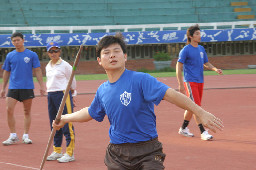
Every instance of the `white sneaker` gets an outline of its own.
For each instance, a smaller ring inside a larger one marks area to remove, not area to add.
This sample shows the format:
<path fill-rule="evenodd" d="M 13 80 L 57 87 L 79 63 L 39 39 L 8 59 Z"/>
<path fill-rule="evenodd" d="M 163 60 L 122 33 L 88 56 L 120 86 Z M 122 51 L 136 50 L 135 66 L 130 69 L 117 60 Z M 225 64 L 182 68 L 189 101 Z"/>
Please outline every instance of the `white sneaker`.
<path fill-rule="evenodd" d="M 23 143 L 26 144 L 32 144 L 32 140 L 28 138 L 24 138 L 23 136 Z"/>
<path fill-rule="evenodd" d="M 190 133 L 189 129 L 186 127 L 185 129 L 181 129 L 183 128 L 181 127 L 178 132 L 180 134 L 187 137 L 192 137 L 195 135 L 191 133 Z"/>
<path fill-rule="evenodd" d="M 13 138 L 10 137 L 5 141 L 1 143 L 6 146 L 14 144 L 18 142 L 19 140 L 17 136 Z"/>
<path fill-rule="evenodd" d="M 209 131 L 204 131 L 201 135 L 201 139 L 204 140 L 212 140 L 213 138 L 214 137 L 207 132 Z"/>
<path fill-rule="evenodd" d="M 58 162 L 63 163 L 74 161 L 75 161 L 74 155 L 70 156 L 66 153 L 60 158 L 58 160 L 57 158 Z"/>
<path fill-rule="evenodd" d="M 47 157 L 47 161 L 50 161 L 57 160 L 57 159 L 62 157 L 63 156 L 62 153 L 60 153 L 52 152 L 51 155 L 50 155 Z"/>

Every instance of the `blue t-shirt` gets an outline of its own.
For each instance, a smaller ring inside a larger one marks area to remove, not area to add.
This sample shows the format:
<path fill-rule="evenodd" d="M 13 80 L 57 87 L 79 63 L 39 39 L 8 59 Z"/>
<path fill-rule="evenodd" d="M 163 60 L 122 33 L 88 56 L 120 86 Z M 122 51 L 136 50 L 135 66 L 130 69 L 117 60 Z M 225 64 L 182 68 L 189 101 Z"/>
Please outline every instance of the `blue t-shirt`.
<path fill-rule="evenodd" d="M 100 122 L 104 119 L 105 115 L 107 115 L 110 123 L 109 135 L 110 137 L 110 143 L 116 144 L 127 143 L 137 143 L 143 141 L 147 141 L 154 138 L 158 136 L 156 128 L 156 117 L 154 111 L 154 104 L 158 105 L 163 98 L 166 92 L 169 87 L 148 74 L 125 70 L 119 79 L 119 80 L 114 83 L 111 83 L 108 81 L 102 84 L 98 89 L 94 99 L 89 108 L 89 113 L 92 118 Z"/>
<path fill-rule="evenodd" d="M 208 58 L 206 53 L 204 47 L 200 45 L 197 46 L 199 47 L 194 47 L 190 44 L 188 45 L 186 45 L 180 52 L 178 62 L 184 63 L 183 64 L 184 80 L 184 82 L 192 82 L 203 83 L 204 81 L 203 72 L 204 68 L 204 64 L 208 62 Z"/>
<path fill-rule="evenodd" d="M 15 50 L 7 54 L 7 56 L 2 68 L 3 69 L 10 72 L 9 89 L 34 89 L 33 76 L 32 68 L 35 68 L 40 67 L 40 62 L 37 54 L 30 50 L 26 49 L 22 52 L 18 52 Z"/>

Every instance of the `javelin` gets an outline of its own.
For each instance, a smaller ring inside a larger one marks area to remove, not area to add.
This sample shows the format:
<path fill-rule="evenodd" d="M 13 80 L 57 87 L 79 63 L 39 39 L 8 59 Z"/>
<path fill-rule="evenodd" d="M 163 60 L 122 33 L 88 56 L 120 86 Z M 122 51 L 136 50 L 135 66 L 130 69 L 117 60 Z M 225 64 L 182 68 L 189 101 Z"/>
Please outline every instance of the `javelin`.
<path fill-rule="evenodd" d="M 74 62 L 72 71 L 68 84 L 64 93 L 64 95 L 61 102 L 58 112 L 55 119 L 56 124 L 58 124 L 60 122 L 62 113 L 63 112 L 66 100 L 69 93 L 70 88 L 73 80 L 75 71 L 78 65 L 79 60 L 83 45 L 80 45 L 79 51 L 78 52 L 76 56 L 76 58 Z M 49 147 L 51 144 L 53 140 L 53 138 L 56 132 L 56 130 L 57 129 L 53 128 L 52 129 L 48 142 L 43 158 L 43 159 L 41 163 L 40 170 L 42 170 L 43 167 L 46 160 L 47 154 L 48 156 Z"/>

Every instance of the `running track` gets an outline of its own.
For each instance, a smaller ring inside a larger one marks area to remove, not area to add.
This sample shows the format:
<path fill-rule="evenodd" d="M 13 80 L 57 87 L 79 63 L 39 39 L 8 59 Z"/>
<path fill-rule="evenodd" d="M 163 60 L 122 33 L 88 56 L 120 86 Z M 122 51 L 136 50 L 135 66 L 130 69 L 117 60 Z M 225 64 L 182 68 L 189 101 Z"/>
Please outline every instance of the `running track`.
<path fill-rule="evenodd" d="M 183 121 L 183 110 L 163 100 L 155 109 L 157 117 L 157 127 L 159 135 L 159 140 L 163 143 L 164 151 L 167 155 L 166 159 L 164 164 L 167 170 L 181 170 L 185 169 L 194 170 L 239 170 L 243 169 L 252 170 L 256 169 L 255 161 L 256 149 L 256 135 L 255 131 L 256 109 L 256 73 L 249 75 L 237 75 L 205 76 L 205 88 L 202 106 L 208 111 L 213 113 L 222 119 L 225 126 L 224 131 L 215 133 L 213 141 L 201 141 L 199 131 L 194 121 L 190 123 L 190 130 L 195 134 L 195 138 L 188 138 L 177 135 L 177 132 Z M 30 132 L 30 136 L 33 141 L 33 145 L 27 145 L 20 143 L 10 146 L 6 146 L 0 145 L 0 169 L 17 170 L 36 169 L 40 167 L 41 162 L 47 143 L 50 133 L 50 128 L 47 109 L 47 101 L 46 97 L 36 97 L 33 102 L 32 111 L 32 123 Z M 45 162 L 44 170 L 53 170 L 57 169 L 68 170 L 72 169 L 79 170 L 102 170 L 106 169 L 104 162 L 105 149 L 109 142 L 108 133 L 109 124 L 106 118 L 103 122 L 99 123 L 93 120 L 87 123 L 75 123 L 76 140 L 75 153 L 76 162 L 62 164 L 55 162 Z M 93 98 L 97 88 L 103 81 L 78 81 L 78 88 L 79 95 L 77 97 L 78 105 L 74 110 L 79 110 L 85 106 L 89 106 Z M 9 134 L 6 121 L 5 100 L 0 98 L 0 142 L 6 140 Z M 18 103 L 15 110 L 16 123 L 17 133 L 21 139 L 23 130 L 23 117 L 22 104 Z M 176 89 L 178 84 L 175 77 L 169 78 L 159 78 L 159 80 Z M 37 83 L 35 93 L 39 95 Z M 51 146 L 50 152 L 53 150 Z"/>

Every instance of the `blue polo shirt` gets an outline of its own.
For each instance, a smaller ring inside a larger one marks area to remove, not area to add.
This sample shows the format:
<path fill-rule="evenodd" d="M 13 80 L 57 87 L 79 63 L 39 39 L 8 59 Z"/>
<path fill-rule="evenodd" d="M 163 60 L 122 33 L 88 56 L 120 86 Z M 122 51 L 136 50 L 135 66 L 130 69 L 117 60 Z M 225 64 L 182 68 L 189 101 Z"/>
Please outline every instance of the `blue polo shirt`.
<path fill-rule="evenodd" d="M 7 56 L 2 68 L 3 69 L 10 72 L 9 89 L 34 89 L 33 76 L 32 68 L 35 68 L 40 67 L 40 62 L 37 54 L 30 50 L 26 49 L 22 52 L 18 52 L 15 50 L 7 54 Z"/>
<path fill-rule="evenodd" d="M 94 99 L 89 108 L 89 113 L 92 118 L 100 122 L 102 122 L 106 114 L 108 118 L 110 123 L 109 135 L 110 137 L 110 143 L 116 144 L 127 143 L 137 143 L 143 141 L 147 141 L 154 138 L 158 136 L 156 128 L 156 117 L 154 111 L 154 104 L 158 105 L 165 95 L 166 91 L 169 87 L 148 74 L 125 70 L 119 79 L 119 80 L 114 83 L 111 83 L 108 81 L 102 84 L 98 89 Z"/>
<path fill-rule="evenodd" d="M 204 64 L 208 62 L 208 58 L 206 53 L 204 47 L 200 45 L 197 46 L 199 47 L 194 47 L 190 44 L 188 45 L 186 45 L 180 52 L 178 62 L 184 63 L 183 64 L 184 82 L 192 82 L 203 83 L 204 81 L 203 73 L 204 69 Z"/>

